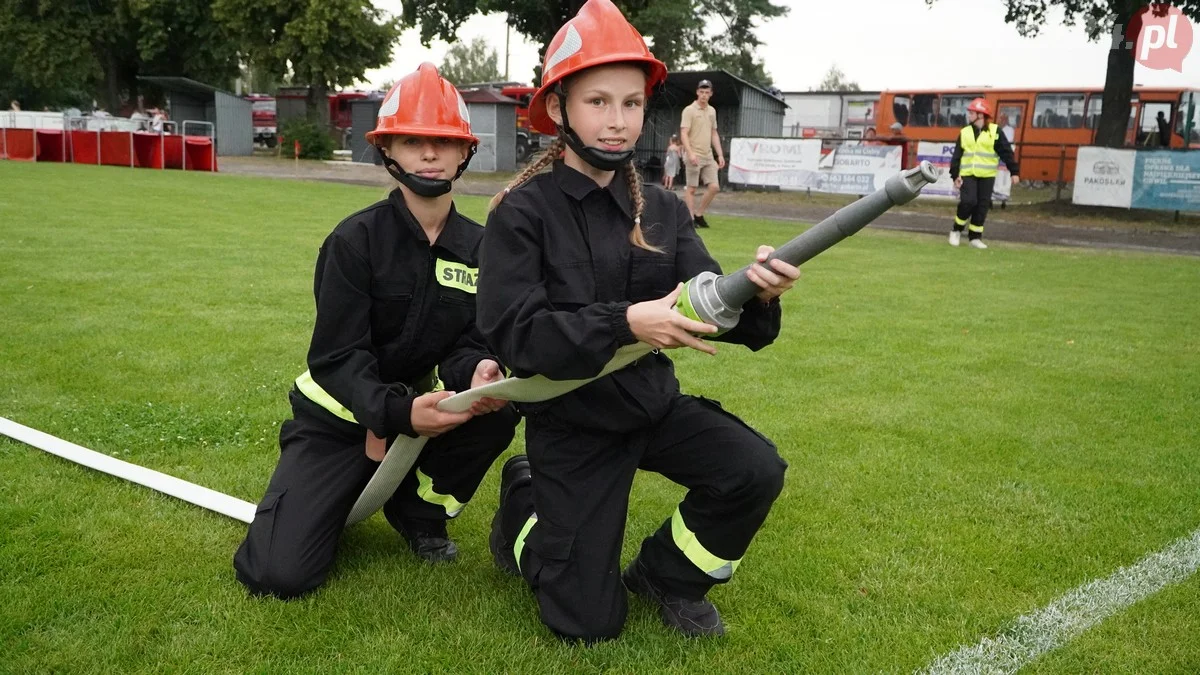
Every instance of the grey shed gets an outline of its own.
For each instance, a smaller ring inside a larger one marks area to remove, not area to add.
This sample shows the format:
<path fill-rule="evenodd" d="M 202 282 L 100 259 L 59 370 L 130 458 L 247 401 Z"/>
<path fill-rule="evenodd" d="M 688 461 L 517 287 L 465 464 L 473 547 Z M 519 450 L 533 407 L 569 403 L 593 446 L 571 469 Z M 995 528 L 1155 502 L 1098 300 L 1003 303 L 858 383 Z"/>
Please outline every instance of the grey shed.
<path fill-rule="evenodd" d="M 214 135 L 216 142 L 217 155 L 222 156 L 250 155 L 253 151 L 253 123 L 251 102 L 224 90 L 184 77 L 139 76 L 138 80 L 155 86 L 162 90 L 167 102 L 168 118 L 177 124 L 176 132 L 191 135 Z M 213 127 L 203 124 L 184 124 L 188 122 L 208 122 Z"/>

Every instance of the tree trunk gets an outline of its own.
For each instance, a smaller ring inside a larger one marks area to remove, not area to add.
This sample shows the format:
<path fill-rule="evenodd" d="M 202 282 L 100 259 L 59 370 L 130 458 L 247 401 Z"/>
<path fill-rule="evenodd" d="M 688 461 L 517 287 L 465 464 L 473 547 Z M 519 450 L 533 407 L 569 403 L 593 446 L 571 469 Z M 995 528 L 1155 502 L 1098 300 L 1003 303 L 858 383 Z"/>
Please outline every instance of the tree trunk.
<path fill-rule="evenodd" d="M 328 101 L 329 89 L 324 83 L 313 83 L 310 88 L 309 113 L 309 118 L 322 129 L 332 133 L 330 114 L 329 99 Z"/>
<path fill-rule="evenodd" d="M 121 82 L 122 78 L 121 68 L 114 54 L 110 51 L 106 51 L 103 58 L 105 109 L 112 114 L 118 115 L 121 104 Z"/>
<path fill-rule="evenodd" d="M 1114 48 L 1109 51 L 1106 79 L 1103 96 L 1102 110 L 1095 138 L 1095 144 L 1104 147 L 1117 148 L 1124 147 L 1130 111 L 1134 80 L 1134 68 L 1135 64 L 1133 47 L 1125 48 L 1124 36 L 1114 36 L 1113 42 Z M 1117 29 L 1122 29 L 1129 24 L 1130 15 L 1116 17 Z"/>

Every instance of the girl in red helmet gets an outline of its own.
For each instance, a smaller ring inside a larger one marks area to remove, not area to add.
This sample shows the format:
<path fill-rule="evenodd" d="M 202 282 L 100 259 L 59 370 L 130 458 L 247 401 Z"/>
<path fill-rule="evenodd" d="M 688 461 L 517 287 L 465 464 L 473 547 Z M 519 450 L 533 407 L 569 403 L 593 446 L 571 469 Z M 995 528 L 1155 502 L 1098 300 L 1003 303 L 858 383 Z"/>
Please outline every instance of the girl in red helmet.
<path fill-rule="evenodd" d="M 457 551 L 445 525 L 470 499 L 487 470 L 510 443 L 518 417 L 513 408 L 499 401 L 485 400 L 468 413 L 450 414 L 437 410 L 436 403 L 456 391 L 502 378 L 497 358 L 487 351 L 475 326 L 475 297 L 482 226 L 456 213 L 450 187 L 467 166 L 479 140 L 471 133 L 466 106 L 455 88 L 439 76 L 434 65 L 424 64 L 398 82 L 383 101 L 375 130 L 367 134 L 398 184 L 386 199 L 349 216 L 333 230 L 320 249 L 315 274 L 316 318 L 305 371 L 289 395 L 294 417 L 283 424 L 280 436 L 281 457 L 246 537 L 233 559 L 237 577 L 253 593 L 292 599 L 316 588 L 327 578 L 348 515 L 393 439 L 400 435 L 431 437 L 418 461 L 383 510 L 415 554 L 430 562 L 451 561 Z"/>
<path fill-rule="evenodd" d="M 968 125 L 961 130 L 951 159 L 950 175 L 960 194 L 955 220 L 949 239 L 950 246 L 959 246 L 962 230 L 968 229 L 968 243 L 973 248 L 986 250 L 987 246 L 983 241 L 984 224 L 991 202 L 999 162 L 1003 160 L 1011 175 L 1013 184 L 1019 183 L 1019 168 L 1007 138 L 991 120 L 991 109 L 985 98 L 976 98 L 967 106 Z"/>
<path fill-rule="evenodd" d="M 697 337 L 716 330 L 673 310 L 682 282 L 703 271 L 720 271 L 696 233 L 687 207 L 675 194 L 642 183 L 631 161 L 651 90 L 665 81 L 666 69 L 610 0 L 589 0 L 548 46 L 541 87 L 530 102 L 530 119 L 538 130 L 558 137 L 548 150 L 494 199 L 482 249 L 478 323 L 488 342 L 519 377 L 540 374 L 556 380 L 595 377 L 620 347 L 641 340 L 659 349 L 638 362 L 558 398 L 540 404 L 525 404 L 527 452 L 506 462 L 490 545 L 499 568 L 523 576 L 535 592 L 542 620 L 557 636 L 589 642 L 617 637 L 626 619 L 628 591 L 653 602 L 665 623 L 687 635 L 721 635 L 725 628 L 707 592 L 730 579 L 781 489 L 786 465 L 772 443 L 714 401 L 682 394 L 666 350 L 686 346 L 711 355 L 715 348 Z M 621 573 L 621 551 L 631 484 L 638 468 L 655 471 L 688 488 L 686 497 Z M 792 286 L 799 270 L 778 260 L 748 272 L 762 291 L 744 307 L 740 326 L 716 339 L 761 349 L 778 336 L 781 313 L 778 296 Z M 757 250 L 760 262 L 773 250 L 763 245 Z"/>

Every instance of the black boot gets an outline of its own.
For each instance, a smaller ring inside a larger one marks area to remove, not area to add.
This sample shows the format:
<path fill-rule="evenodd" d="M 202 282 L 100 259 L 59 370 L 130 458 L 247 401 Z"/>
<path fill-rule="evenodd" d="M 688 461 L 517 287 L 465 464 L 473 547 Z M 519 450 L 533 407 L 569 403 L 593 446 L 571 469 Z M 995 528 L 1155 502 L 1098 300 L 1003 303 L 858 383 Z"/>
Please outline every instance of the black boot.
<path fill-rule="evenodd" d="M 499 504 L 493 520 L 489 544 L 496 566 L 505 573 L 515 576 L 520 576 L 519 568 L 514 555 L 513 542 L 505 536 L 503 526 L 508 498 L 517 488 L 526 487 L 532 482 L 529 462 L 526 455 L 518 455 L 509 459 L 502 468 Z"/>
<path fill-rule="evenodd" d="M 397 529 L 414 554 L 431 564 L 446 563 L 455 561 L 457 557 L 457 547 L 448 535 L 445 522 L 440 520 L 404 521 Z"/>
<path fill-rule="evenodd" d="M 672 595 L 654 584 L 639 556 L 630 563 L 622 575 L 622 581 L 628 590 L 656 604 L 659 608 L 661 618 L 665 624 L 678 630 L 689 637 L 712 636 L 724 636 L 724 626 L 717 609 L 707 598 L 692 600 Z"/>

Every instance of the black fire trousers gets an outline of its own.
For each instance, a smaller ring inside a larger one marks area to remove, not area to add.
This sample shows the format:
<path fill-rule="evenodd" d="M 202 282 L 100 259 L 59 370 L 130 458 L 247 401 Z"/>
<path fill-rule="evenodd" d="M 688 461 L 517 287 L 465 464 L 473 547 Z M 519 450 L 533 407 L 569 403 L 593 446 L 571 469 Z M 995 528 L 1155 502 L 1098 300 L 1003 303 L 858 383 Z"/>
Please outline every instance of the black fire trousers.
<path fill-rule="evenodd" d="M 324 583 L 335 561 L 336 551 L 350 511 L 379 464 L 365 456 L 365 430 L 357 425 L 310 412 L 312 404 L 295 390 L 291 393 L 294 416 L 282 425 L 280 436 L 281 457 L 246 537 L 234 556 L 235 575 L 252 593 L 287 599 L 302 596 Z M 470 500 L 491 464 L 508 447 L 520 418 L 511 405 L 501 410 L 475 418 L 445 434 L 428 440 L 416 464 L 384 507 L 385 518 L 399 530 L 402 523 L 445 521 L 452 516 L 443 505 L 429 501 L 418 494 L 418 471 L 432 481 L 433 493 L 449 496 L 463 505 Z"/>
<path fill-rule="evenodd" d="M 727 582 L 782 489 L 786 466 L 773 443 L 714 401 L 679 394 L 666 417 L 657 425 L 630 433 L 615 433 L 567 427 L 542 414 L 526 420 L 526 440 L 533 482 L 528 489 L 514 491 L 504 503 L 501 521 L 506 541 L 518 542 L 520 571 L 536 595 L 542 621 L 559 637 L 592 641 L 615 638 L 622 629 L 627 614 L 627 595 L 621 581 L 620 559 L 631 486 L 637 469 L 656 472 L 689 489 L 675 514 L 642 543 L 639 555 L 654 582 L 671 594 L 693 599 L 702 598 L 714 585 Z M 529 527 L 521 545 L 519 533 Z"/>

